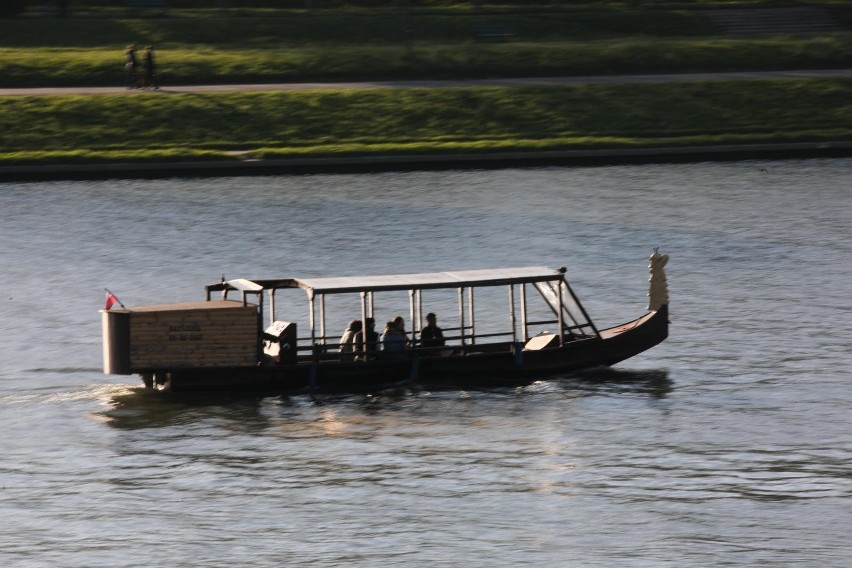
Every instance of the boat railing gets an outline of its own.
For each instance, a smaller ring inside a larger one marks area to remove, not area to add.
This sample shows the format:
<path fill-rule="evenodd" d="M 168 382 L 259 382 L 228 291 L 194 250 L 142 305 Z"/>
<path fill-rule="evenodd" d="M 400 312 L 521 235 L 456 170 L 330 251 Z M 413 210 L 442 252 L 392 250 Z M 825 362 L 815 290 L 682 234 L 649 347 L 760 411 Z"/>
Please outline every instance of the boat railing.
<path fill-rule="evenodd" d="M 443 355 L 451 352 L 457 355 L 511 349 L 513 344 L 518 341 L 524 342 L 532 337 L 520 337 L 510 331 L 474 334 L 472 326 L 443 327 L 446 345 L 434 347 L 422 346 L 418 330 L 413 333 L 414 337 L 409 348 L 401 352 L 388 353 L 383 350 L 381 340 L 377 345 L 377 349 L 370 354 L 377 359 L 390 358 L 407 358 L 417 356 Z M 350 360 L 364 354 L 356 351 L 352 352 L 341 351 L 340 342 L 342 335 L 336 334 L 316 337 L 298 337 L 296 347 L 297 359 L 303 361 L 333 361 Z M 563 321 L 565 341 L 596 337 L 596 333 L 589 324 L 567 325 Z M 558 318 L 526 322 L 528 326 L 542 327 L 560 324 Z M 491 340 L 484 344 L 481 340 Z"/>
<path fill-rule="evenodd" d="M 470 326 L 456 327 L 443 328 L 445 340 L 449 342 L 457 341 L 460 348 L 464 345 L 473 345 L 477 339 L 502 338 L 510 338 L 514 335 L 510 332 L 479 333 L 475 335 L 468 333 L 460 333 L 452 336 L 448 333 L 472 330 Z M 329 335 L 317 338 L 317 345 L 322 345 L 325 351 L 339 349 L 339 343 L 343 335 Z M 591 326 L 585 325 L 578 325 L 574 326 L 565 326 L 566 334 L 584 335 L 583 330 Z M 537 326 L 558 325 L 558 320 L 529 321 L 528 326 Z M 302 346 L 299 350 L 310 351 L 310 337 L 302 337 L 298 339 Z M 423 349 L 417 333 L 413 342 L 417 348 Z"/>
<path fill-rule="evenodd" d="M 465 336 L 465 339 L 469 340 L 474 339 L 484 339 L 498 337 L 503 337 L 512 338 L 512 332 L 495 332 L 493 333 L 479 333 L 473 338 L 470 336 Z M 462 338 L 462 336 L 456 336 L 452 337 L 446 338 L 452 340 Z M 466 341 L 465 345 L 475 345 L 475 342 Z"/>
<path fill-rule="evenodd" d="M 513 343 L 511 333 L 489 333 L 478 335 L 477 338 L 505 338 L 501 341 L 485 343 L 469 343 L 470 337 L 465 337 L 468 341 L 462 344 L 463 335 L 445 335 L 446 344 L 442 346 L 422 346 L 418 340 L 414 340 L 413 345 L 403 351 L 395 352 L 388 352 L 383 350 L 381 341 L 377 342 L 377 350 L 369 352 L 370 360 L 383 360 L 408 359 L 416 357 L 444 356 L 449 354 L 458 355 L 465 355 L 476 352 L 510 350 Z M 298 338 L 296 348 L 296 360 L 304 362 L 312 361 L 317 363 L 362 360 L 364 353 L 360 351 L 347 352 L 340 349 L 339 340 L 341 336 L 327 336 L 315 338 L 316 343 L 311 344 L 311 337 Z"/>
<path fill-rule="evenodd" d="M 592 325 L 587 323 L 583 323 L 574 325 L 568 325 L 563 322 L 563 334 L 573 338 L 584 337 L 593 337 L 597 336 L 597 333 Z M 559 325 L 559 320 L 542 320 L 540 321 L 530 321 L 526 324 L 529 326 L 538 326 Z"/>

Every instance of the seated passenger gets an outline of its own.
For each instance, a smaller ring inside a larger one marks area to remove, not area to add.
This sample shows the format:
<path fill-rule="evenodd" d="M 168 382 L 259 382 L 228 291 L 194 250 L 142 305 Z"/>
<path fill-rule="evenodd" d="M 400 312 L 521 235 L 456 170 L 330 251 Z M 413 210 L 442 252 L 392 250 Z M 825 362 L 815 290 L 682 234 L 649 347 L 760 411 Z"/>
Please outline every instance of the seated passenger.
<path fill-rule="evenodd" d="M 365 361 L 374 357 L 379 337 L 377 332 L 374 331 L 375 322 L 373 318 L 366 318 L 364 327 L 366 328 L 359 331 L 354 335 L 354 351 L 356 355 L 356 360 L 361 361 Z M 366 331 L 366 343 L 363 339 Z"/>
<path fill-rule="evenodd" d="M 436 325 L 436 316 L 433 312 L 426 315 L 427 326 L 423 327 L 420 334 L 420 345 L 423 347 L 439 347 L 445 345 L 445 340 L 441 328 Z"/>
<path fill-rule="evenodd" d="M 405 352 L 407 345 L 407 340 L 403 332 L 395 320 L 386 324 L 384 331 L 381 337 L 382 352 L 393 358 L 401 357 Z"/>
<path fill-rule="evenodd" d="M 396 316 L 392 321 L 392 322 L 403 336 L 406 346 L 408 346 L 410 342 L 409 341 L 408 335 L 405 329 L 405 324 L 403 316 Z"/>
<path fill-rule="evenodd" d="M 341 338 L 339 348 L 341 355 L 349 354 L 353 353 L 355 336 L 362 329 L 362 324 L 360 320 L 351 320 L 349 323 Z"/>

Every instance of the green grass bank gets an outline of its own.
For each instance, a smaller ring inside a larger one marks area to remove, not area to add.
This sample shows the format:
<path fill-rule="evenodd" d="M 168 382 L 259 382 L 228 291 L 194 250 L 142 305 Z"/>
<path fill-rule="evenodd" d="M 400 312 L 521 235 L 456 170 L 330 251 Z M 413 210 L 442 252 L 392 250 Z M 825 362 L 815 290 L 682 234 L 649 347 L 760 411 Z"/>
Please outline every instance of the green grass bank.
<path fill-rule="evenodd" d="M 852 140 L 852 79 L 787 79 L 742 82 L 494 88 L 396 89 L 225 94 L 172 94 L 152 92 L 124 95 L 12 97 L 0 98 L 0 165 L 51 163 L 267 158 L 534 151 L 601 148 L 647 148 L 667 146 Z"/>
<path fill-rule="evenodd" d="M 203 9 L 200 0 L 169 0 L 169 9 L 133 10 L 124 1 L 76 0 L 69 18 L 52 17 L 47 4 L 31 2 L 23 17 L 0 20 L 0 87 L 123 85 L 123 52 L 126 44 L 155 45 L 162 85 L 477 78 L 807 69 L 852 67 L 852 4 L 839 0 L 622 1 L 506 2 L 317 2 L 266 0 L 218 3 L 226 9 Z M 199 161 L 231 161 L 259 158 L 461 154 L 587 149 L 678 147 L 727 144 L 852 141 L 852 84 L 847 80 L 801 80 L 718 83 L 333 91 L 202 95 L 146 92 L 122 95 L 25 97 L 0 97 L 0 165 L 34 164 Z M 828 11 L 839 25 L 833 32 L 729 36 L 709 17 L 706 8 L 782 8 L 807 5 Z M 499 41 L 483 37 L 483 29 L 507 32 Z"/>
<path fill-rule="evenodd" d="M 661 1 L 628 3 L 563 2 L 520 6 L 485 5 L 477 10 L 468 3 L 446 3 L 409 10 L 384 7 L 371 9 L 338 8 L 318 10 L 230 9 L 113 10 L 107 7 L 75 7 L 74 18 L 42 17 L 37 11 L 18 19 L 0 19 L 0 87 L 118 85 L 123 84 L 123 50 L 129 43 L 158 47 L 158 66 L 164 84 L 182 84 L 419 79 L 460 79 L 496 77 L 655 73 L 852 67 L 852 6 L 840 2 L 808 3 L 830 12 L 840 27 L 832 33 L 730 37 L 710 18 L 704 8 L 730 5 L 700 2 L 677 3 Z M 502 41 L 486 41 L 482 31 L 496 29 L 508 33 Z M 731 5 L 742 8 L 768 4 L 736 2 Z"/>
<path fill-rule="evenodd" d="M 157 53 L 159 74 L 163 85 L 266 83 L 293 82 L 422 79 L 469 79 L 499 77 L 576 76 L 588 75 L 839 68 L 852 67 L 852 34 L 799 38 L 628 39 L 615 41 L 490 44 L 472 44 L 461 47 L 451 44 L 424 44 L 408 48 L 384 45 L 336 47 L 328 46 L 270 49 L 226 49 L 211 47 L 160 49 Z M 0 47 L 0 87 L 24 87 L 122 85 L 124 78 L 120 49 L 89 48 L 70 52 L 53 48 L 9 49 Z"/>

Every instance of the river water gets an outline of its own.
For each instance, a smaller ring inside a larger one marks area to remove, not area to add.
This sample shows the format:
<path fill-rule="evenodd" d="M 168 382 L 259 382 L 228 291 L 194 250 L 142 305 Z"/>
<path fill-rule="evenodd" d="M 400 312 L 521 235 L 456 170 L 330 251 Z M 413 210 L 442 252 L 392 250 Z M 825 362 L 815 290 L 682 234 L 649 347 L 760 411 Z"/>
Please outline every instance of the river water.
<path fill-rule="evenodd" d="M 850 322 L 852 318 L 852 159 L 349 175 L 0 184 L 0 263 L 5 281 L 0 317 L 0 425 L 2 429 L 0 557 L 4 566 L 120 567 L 139 566 L 652 566 L 848 566 L 852 553 L 852 467 Z M 595 370 L 507 390 L 378 393 L 371 396 L 180 397 L 143 391 L 137 377 L 102 375 L 99 313 L 108 286 L 127 306 L 201 298 L 203 285 L 221 278 L 363 274 L 538 265 L 567 266 L 569 279 L 599 328 L 620 323 L 644 312 L 648 254 L 656 247 L 670 255 L 671 335 L 667 342 L 609 371 Z"/>

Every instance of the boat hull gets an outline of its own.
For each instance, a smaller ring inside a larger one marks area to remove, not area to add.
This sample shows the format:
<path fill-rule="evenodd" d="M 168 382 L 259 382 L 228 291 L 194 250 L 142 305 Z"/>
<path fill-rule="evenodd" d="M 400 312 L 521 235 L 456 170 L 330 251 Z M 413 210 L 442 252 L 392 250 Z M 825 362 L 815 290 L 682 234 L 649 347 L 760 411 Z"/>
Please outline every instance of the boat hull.
<path fill-rule="evenodd" d="M 465 354 L 448 347 L 444 352 L 429 356 L 416 354 L 403 359 L 393 360 L 379 358 L 364 362 L 334 360 L 314 362 L 309 360 L 285 365 L 188 368 L 164 369 L 148 375 L 145 384 L 168 388 L 173 391 L 260 390 L 280 392 L 368 392 L 405 384 L 418 385 L 429 388 L 480 387 L 515 385 L 556 376 L 567 372 L 600 366 L 609 366 L 630 358 L 662 342 L 668 336 L 668 305 L 663 305 L 657 310 L 625 324 L 602 331 L 599 337 L 567 341 L 563 345 L 538 350 L 518 349 L 508 343 L 477 352 L 469 345 Z"/>

